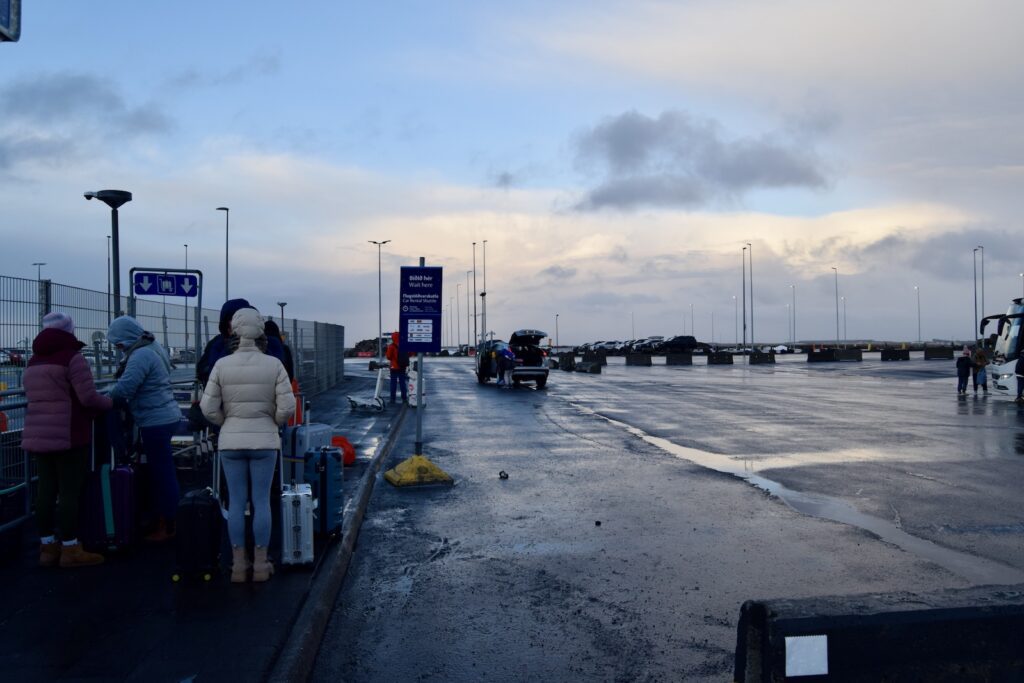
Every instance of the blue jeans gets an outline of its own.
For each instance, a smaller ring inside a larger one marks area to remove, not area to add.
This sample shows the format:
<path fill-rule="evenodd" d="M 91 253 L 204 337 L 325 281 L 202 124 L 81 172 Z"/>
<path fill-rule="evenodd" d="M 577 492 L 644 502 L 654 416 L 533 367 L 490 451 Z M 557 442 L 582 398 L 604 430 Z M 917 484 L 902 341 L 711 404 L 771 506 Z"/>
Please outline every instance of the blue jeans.
<path fill-rule="evenodd" d="M 140 427 L 143 450 L 152 473 L 155 487 L 156 507 L 158 514 L 170 522 L 175 518 L 180 494 L 176 470 L 173 460 L 171 445 L 171 438 L 178 430 L 178 422 L 150 427 Z"/>
<path fill-rule="evenodd" d="M 277 457 L 277 450 L 221 450 L 220 456 L 229 491 L 228 530 L 230 541 L 233 546 L 240 547 L 245 546 L 245 510 L 251 487 L 252 501 L 253 533 L 255 545 L 265 547 L 269 544 L 271 533 L 270 490 L 273 479 Z"/>
<path fill-rule="evenodd" d="M 958 381 L 957 392 L 966 392 L 968 385 L 969 374 L 964 374 L 962 375 L 958 375 Z"/>
<path fill-rule="evenodd" d="M 408 377 L 405 370 L 400 370 L 390 369 L 390 400 L 393 404 L 396 398 L 396 383 L 400 386 L 402 399 L 403 401 L 407 401 L 407 389 Z"/>

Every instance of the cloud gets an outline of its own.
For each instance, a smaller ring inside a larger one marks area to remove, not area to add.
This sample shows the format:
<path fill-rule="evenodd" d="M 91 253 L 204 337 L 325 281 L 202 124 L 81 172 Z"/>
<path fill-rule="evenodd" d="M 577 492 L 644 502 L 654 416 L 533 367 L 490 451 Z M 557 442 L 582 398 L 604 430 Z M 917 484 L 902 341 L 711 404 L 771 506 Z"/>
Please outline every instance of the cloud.
<path fill-rule="evenodd" d="M 797 145 L 780 135 L 764 134 L 754 137 L 727 138 L 716 121 L 695 119 L 683 111 L 665 111 L 654 119 L 634 110 L 607 119 L 578 137 L 576 142 L 577 162 L 583 169 L 596 167 L 604 173 L 605 179 L 588 192 L 577 208 L 591 210 L 609 207 L 627 209 L 643 206 L 690 208 L 705 205 L 714 200 L 736 198 L 751 190 L 789 188 L 819 189 L 828 184 L 823 165 L 809 145 Z"/>
<path fill-rule="evenodd" d="M 142 137 L 167 133 L 173 126 L 171 120 L 153 104 L 130 105 L 111 82 L 89 74 L 68 72 L 38 74 L 14 82 L 0 89 L 0 169 L 9 169 L 19 162 L 35 161 L 58 165 L 74 157 L 83 155 L 103 142 L 115 140 L 119 143 Z"/>
<path fill-rule="evenodd" d="M 205 73 L 193 67 L 184 70 L 170 77 L 167 81 L 167 86 L 174 89 L 225 86 L 236 85 L 255 78 L 273 75 L 279 72 L 281 67 L 281 57 L 279 51 L 270 54 L 260 53 L 252 56 L 244 62 L 220 71 L 211 70 Z"/>
<path fill-rule="evenodd" d="M 543 269 L 538 273 L 538 277 L 554 280 L 567 280 L 573 278 L 577 272 L 577 268 L 566 267 L 556 264 Z"/>

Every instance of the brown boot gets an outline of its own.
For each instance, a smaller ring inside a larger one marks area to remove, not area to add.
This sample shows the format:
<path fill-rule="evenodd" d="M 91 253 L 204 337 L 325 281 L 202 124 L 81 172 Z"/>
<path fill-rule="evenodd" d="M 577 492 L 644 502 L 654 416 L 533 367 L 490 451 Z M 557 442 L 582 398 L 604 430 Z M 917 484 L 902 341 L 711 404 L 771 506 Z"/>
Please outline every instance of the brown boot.
<path fill-rule="evenodd" d="M 145 536 L 144 540 L 148 542 L 163 542 L 174 538 L 175 532 L 172 524 L 168 522 L 164 517 L 159 517 L 155 531 Z"/>
<path fill-rule="evenodd" d="M 247 579 L 248 570 L 250 566 L 247 561 L 246 552 L 244 547 L 232 546 L 232 567 L 230 579 L 231 583 L 244 583 Z"/>
<path fill-rule="evenodd" d="M 256 546 L 254 550 L 253 573 L 252 578 L 253 582 L 264 582 L 268 580 L 273 573 L 274 569 L 272 564 L 267 558 L 267 547 Z"/>
<path fill-rule="evenodd" d="M 54 567 L 58 565 L 61 557 L 61 547 L 58 541 L 53 543 L 42 543 L 40 546 L 39 567 Z"/>
<path fill-rule="evenodd" d="M 62 545 L 59 563 L 60 567 L 65 568 L 69 568 L 102 564 L 105 558 L 102 555 L 88 552 L 79 543 L 72 545 Z"/>

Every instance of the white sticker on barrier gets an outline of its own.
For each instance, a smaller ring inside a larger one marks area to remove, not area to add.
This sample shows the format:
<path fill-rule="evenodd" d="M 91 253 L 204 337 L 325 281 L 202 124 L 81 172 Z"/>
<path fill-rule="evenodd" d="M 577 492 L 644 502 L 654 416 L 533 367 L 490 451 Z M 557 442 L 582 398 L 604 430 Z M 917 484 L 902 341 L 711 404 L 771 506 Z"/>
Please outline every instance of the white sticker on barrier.
<path fill-rule="evenodd" d="M 827 635 L 818 635 L 816 636 L 785 637 L 785 655 L 786 661 L 785 676 L 792 677 L 822 675 L 828 675 Z"/>

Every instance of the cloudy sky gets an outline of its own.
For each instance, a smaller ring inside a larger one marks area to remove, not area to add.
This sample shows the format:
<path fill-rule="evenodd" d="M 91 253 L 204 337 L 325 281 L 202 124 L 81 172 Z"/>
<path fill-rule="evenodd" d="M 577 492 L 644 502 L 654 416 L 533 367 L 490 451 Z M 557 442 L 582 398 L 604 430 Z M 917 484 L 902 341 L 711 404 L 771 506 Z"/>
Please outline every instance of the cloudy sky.
<path fill-rule="evenodd" d="M 376 325 L 376 248 L 366 240 L 390 239 L 383 256 L 385 329 L 397 325 L 398 268 L 422 257 L 446 270 L 446 298 L 458 296 L 464 337 L 467 270 L 472 267 L 472 243 L 487 240 L 488 327 L 504 338 L 515 326 L 551 328 L 558 313 L 562 343 L 683 332 L 692 308 L 698 337 L 733 340 L 743 244 L 752 243 L 757 339 L 786 340 L 790 299 L 795 285 L 799 338 L 835 337 L 834 266 L 838 269 L 850 338 L 914 339 L 917 334 L 915 286 L 920 286 L 924 338 L 970 336 L 973 317 L 973 246 L 984 245 L 986 313 L 998 312 L 1023 291 L 1024 125 L 1024 4 L 1015 1 L 871 0 L 480 2 L 299 3 L 249 1 L 152 3 L 95 0 L 89 3 L 26 3 L 20 43 L 0 44 L 0 227 L 3 239 L 1 274 L 34 278 L 33 261 L 47 261 L 44 277 L 103 290 L 109 213 L 81 199 L 85 189 L 128 188 L 136 198 L 121 211 L 122 265 L 182 265 L 187 242 L 191 264 L 209 275 L 212 298 L 223 299 L 223 205 L 231 207 L 232 295 L 244 295 L 269 313 L 283 299 L 292 315 L 346 324 L 350 340 L 374 336 Z"/>

